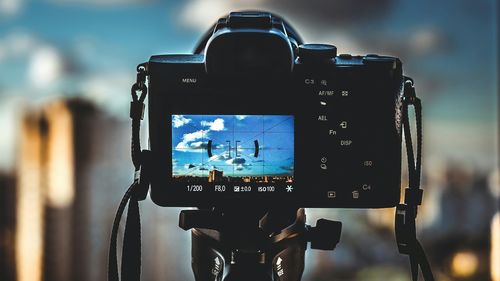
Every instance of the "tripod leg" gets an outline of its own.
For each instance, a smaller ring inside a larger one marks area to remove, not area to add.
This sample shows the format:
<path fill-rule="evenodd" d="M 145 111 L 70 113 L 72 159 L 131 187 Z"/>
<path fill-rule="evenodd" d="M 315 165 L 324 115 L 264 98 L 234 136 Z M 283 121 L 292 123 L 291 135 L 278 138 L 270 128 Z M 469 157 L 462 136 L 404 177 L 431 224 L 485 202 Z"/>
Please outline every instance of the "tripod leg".
<path fill-rule="evenodd" d="M 302 239 L 295 239 L 296 241 L 291 242 L 289 246 L 275 255 L 272 262 L 273 266 L 273 270 L 274 280 L 279 281 L 300 281 L 304 270 L 304 261 L 305 257 L 306 243 L 299 241 Z"/>
<path fill-rule="evenodd" d="M 192 268 L 196 281 L 221 281 L 224 273 L 225 260 L 223 256 L 216 248 L 218 242 L 198 229 L 193 229 L 192 234 Z"/>

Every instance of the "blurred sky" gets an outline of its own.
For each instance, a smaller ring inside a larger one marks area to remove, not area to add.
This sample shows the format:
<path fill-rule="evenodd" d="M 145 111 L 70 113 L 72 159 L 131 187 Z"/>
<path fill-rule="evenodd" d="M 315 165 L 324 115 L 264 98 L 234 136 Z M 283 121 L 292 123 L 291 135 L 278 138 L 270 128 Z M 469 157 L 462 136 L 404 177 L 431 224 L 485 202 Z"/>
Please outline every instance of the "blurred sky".
<path fill-rule="evenodd" d="M 432 164 L 458 161 L 479 169 L 491 170 L 497 159 L 497 65 L 498 3 L 493 0 L 393 1 L 335 0 L 331 1 L 239 0 L 232 1 L 212 0 L 166 1 L 144 0 L 0 0 L 0 129 L 0 170 L 12 170 L 16 145 L 19 112 L 31 104 L 35 104 L 60 96 L 85 96 L 121 118 L 127 118 L 130 86 L 135 78 L 135 66 L 148 59 L 150 55 L 162 53 L 187 53 L 192 50 L 197 40 L 217 18 L 233 10 L 252 8 L 268 9 L 284 16 L 292 23 L 307 42 L 322 42 L 335 44 L 341 53 L 365 54 L 371 52 L 401 57 L 406 74 L 416 79 L 418 94 L 423 98 L 425 122 L 426 164 Z"/>

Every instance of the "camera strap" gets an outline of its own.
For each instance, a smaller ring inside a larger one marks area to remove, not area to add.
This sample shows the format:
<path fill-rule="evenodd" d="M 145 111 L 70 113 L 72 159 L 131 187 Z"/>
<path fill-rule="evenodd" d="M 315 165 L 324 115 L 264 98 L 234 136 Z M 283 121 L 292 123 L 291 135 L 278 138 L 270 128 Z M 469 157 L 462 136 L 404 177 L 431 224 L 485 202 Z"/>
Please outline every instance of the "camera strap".
<path fill-rule="evenodd" d="M 402 108 L 403 130 L 405 141 L 408 166 L 408 188 L 405 189 L 404 203 L 400 204 L 396 207 L 395 222 L 395 226 L 396 240 L 399 252 L 409 256 L 412 278 L 413 281 L 418 280 L 418 269 L 421 269 L 425 281 L 433 281 L 434 279 L 430 266 L 422 246 L 416 237 L 416 226 L 415 222 L 418 208 L 422 201 L 423 191 L 420 187 L 421 169 L 422 133 L 422 113 L 421 100 L 416 96 L 413 79 L 404 76 L 404 87 Z M 416 156 L 414 155 L 408 110 L 410 105 L 414 106 L 416 129 Z"/>
<path fill-rule="evenodd" d="M 144 172 L 144 168 L 147 164 L 146 160 L 149 155 L 149 151 L 145 150 L 141 150 L 140 141 L 140 124 L 143 118 L 144 112 L 144 101 L 147 94 L 146 78 L 147 74 L 147 64 L 142 64 L 137 67 L 137 79 L 131 90 L 132 100 L 130 108 L 130 116 L 132 120 L 132 136 L 131 147 L 132 161 L 135 167 L 134 182 L 128 189 L 120 202 L 113 224 L 111 235 L 108 259 L 108 281 L 119 281 L 121 276 L 123 281 L 139 281 L 141 269 L 141 246 L 140 217 L 138 201 L 145 199 L 149 185 Z M 123 242 L 121 269 L 121 275 L 118 274 L 117 249 L 117 238 L 121 217 L 128 202 L 128 207 Z"/>

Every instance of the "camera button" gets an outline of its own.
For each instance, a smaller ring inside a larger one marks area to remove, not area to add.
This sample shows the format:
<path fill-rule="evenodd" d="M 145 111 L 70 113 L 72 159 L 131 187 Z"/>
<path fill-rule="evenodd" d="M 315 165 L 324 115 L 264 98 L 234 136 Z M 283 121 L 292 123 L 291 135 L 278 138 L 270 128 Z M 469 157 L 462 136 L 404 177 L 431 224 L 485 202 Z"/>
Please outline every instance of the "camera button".
<path fill-rule="evenodd" d="M 304 78 L 304 84 L 309 86 L 310 85 L 315 85 L 316 82 L 314 78 Z"/>
<path fill-rule="evenodd" d="M 353 144 L 353 140 L 348 138 L 344 138 L 346 139 L 341 139 L 339 142 L 339 144 L 340 146 L 346 148 L 344 149 L 350 148 Z"/>
<path fill-rule="evenodd" d="M 360 192 L 358 190 L 354 190 L 353 192 L 352 190 L 352 199 L 359 199 L 360 195 Z"/>
<path fill-rule="evenodd" d="M 328 191 L 327 194 L 327 198 L 332 199 L 336 198 L 336 192 L 334 191 Z"/>
<path fill-rule="evenodd" d="M 372 185 L 368 183 L 365 183 L 361 185 L 361 189 L 364 191 L 368 191 L 372 190 Z"/>
<path fill-rule="evenodd" d="M 328 135 L 332 137 L 337 136 L 338 133 L 336 129 L 328 129 Z"/>
<path fill-rule="evenodd" d="M 362 167 L 369 168 L 373 168 L 374 166 L 374 161 L 372 160 L 363 160 L 362 163 Z"/>
<path fill-rule="evenodd" d="M 343 97 L 348 97 L 349 95 L 349 90 L 341 90 L 340 92 L 340 96 Z"/>
<path fill-rule="evenodd" d="M 331 97 L 336 95 L 335 91 L 333 90 L 319 90 L 318 92 L 318 96 L 321 97 Z"/>
<path fill-rule="evenodd" d="M 350 54 L 339 54 L 338 57 L 342 59 L 347 59 L 345 60 L 349 59 L 352 59 L 352 55 Z"/>
<path fill-rule="evenodd" d="M 328 61 L 336 56 L 337 52 L 337 48 L 335 46 L 326 44 L 304 44 L 299 46 L 299 60 L 306 62 L 315 62 Z"/>
<path fill-rule="evenodd" d="M 327 115 L 318 115 L 318 119 L 316 120 L 323 122 L 329 121 L 328 120 L 328 119 Z"/>
<path fill-rule="evenodd" d="M 364 64 L 369 65 L 379 66 L 391 68 L 395 68 L 396 66 L 396 59 L 393 57 L 385 56 L 381 56 L 370 54 L 371 55 L 366 55 L 362 60 Z"/>

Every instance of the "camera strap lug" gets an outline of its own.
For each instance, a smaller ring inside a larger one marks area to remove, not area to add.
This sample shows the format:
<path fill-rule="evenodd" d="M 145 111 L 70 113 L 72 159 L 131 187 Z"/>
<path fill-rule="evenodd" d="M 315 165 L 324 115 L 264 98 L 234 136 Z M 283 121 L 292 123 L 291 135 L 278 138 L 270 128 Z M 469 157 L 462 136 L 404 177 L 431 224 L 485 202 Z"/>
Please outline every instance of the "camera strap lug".
<path fill-rule="evenodd" d="M 404 87 L 402 109 L 403 129 L 406 147 L 406 152 L 408 160 L 408 167 L 409 187 L 405 189 L 404 203 L 400 204 L 396 207 L 395 220 L 395 235 L 399 253 L 409 256 L 412 279 L 414 281 L 418 280 L 418 268 L 420 268 L 425 281 L 433 281 L 434 279 L 431 269 L 424 251 L 416 236 L 416 219 L 418 207 L 422 203 L 423 191 L 420 187 L 421 167 L 422 135 L 422 123 L 421 104 L 420 100 L 416 95 L 413 79 L 404 76 Z M 409 105 L 413 105 L 415 112 L 416 130 L 417 134 L 416 139 L 416 157 L 414 154 L 408 112 Z"/>

